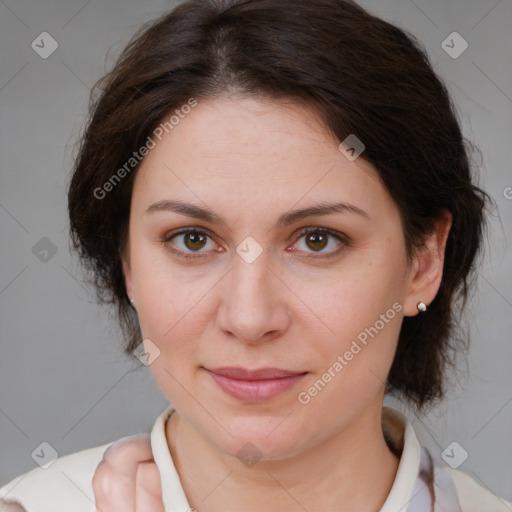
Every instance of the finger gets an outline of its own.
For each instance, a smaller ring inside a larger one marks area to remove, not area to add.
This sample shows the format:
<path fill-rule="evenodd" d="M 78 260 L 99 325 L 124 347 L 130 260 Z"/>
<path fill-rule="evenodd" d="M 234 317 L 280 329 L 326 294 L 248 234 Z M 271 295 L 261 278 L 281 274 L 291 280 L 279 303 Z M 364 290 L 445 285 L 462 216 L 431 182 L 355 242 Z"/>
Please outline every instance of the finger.
<path fill-rule="evenodd" d="M 131 512 L 135 512 L 135 494 L 137 467 L 140 462 L 152 461 L 153 455 L 147 436 L 132 436 L 123 439 L 111 445 L 105 453 L 103 460 L 97 467 L 92 483 L 97 507 L 103 512 L 116 512 L 120 510 Z"/>
<path fill-rule="evenodd" d="M 153 459 L 153 455 L 150 443 L 150 438 L 146 435 L 142 436 L 138 435 L 124 438 L 112 444 L 105 452 L 103 459 L 117 468 L 123 473 L 131 477 L 135 477 L 137 466 L 139 462 L 150 461 Z"/>
<path fill-rule="evenodd" d="M 0 512 L 26 512 L 26 509 L 17 501 L 5 499 L 0 499 Z"/>
<path fill-rule="evenodd" d="M 139 464 L 137 472 L 136 489 L 136 512 L 165 512 L 162 497 L 162 491 L 160 475 L 159 471 L 155 463 L 144 462 Z"/>
<path fill-rule="evenodd" d="M 132 479 L 119 471 L 116 467 L 109 465 L 107 461 L 102 461 L 98 466 L 92 480 L 92 485 L 96 507 L 96 512 L 118 512 L 120 509 L 124 512 L 135 512 L 135 479 Z"/>

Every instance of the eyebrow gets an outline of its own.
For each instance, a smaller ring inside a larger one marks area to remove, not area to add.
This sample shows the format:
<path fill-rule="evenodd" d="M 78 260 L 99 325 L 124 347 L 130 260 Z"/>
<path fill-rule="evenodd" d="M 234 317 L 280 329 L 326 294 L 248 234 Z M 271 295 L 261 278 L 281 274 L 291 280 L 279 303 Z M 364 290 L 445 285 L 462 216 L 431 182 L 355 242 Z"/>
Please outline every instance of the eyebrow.
<path fill-rule="evenodd" d="M 338 213 L 350 213 L 358 215 L 370 221 L 369 215 L 363 210 L 349 203 L 342 202 L 336 203 L 322 203 L 312 206 L 295 210 L 282 214 L 277 221 L 276 226 L 281 227 L 287 226 L 309 217 L 328 215 Z M 161 200 L 149 206 L 144 214 L 150 214 L 158 212 L 173 212 L 200 220 L 215 224 L 220 224 L 227 226 L 226 221 L 221 217 L 209 209 L 203 208 L 195 204 L 174 200 Z"/>

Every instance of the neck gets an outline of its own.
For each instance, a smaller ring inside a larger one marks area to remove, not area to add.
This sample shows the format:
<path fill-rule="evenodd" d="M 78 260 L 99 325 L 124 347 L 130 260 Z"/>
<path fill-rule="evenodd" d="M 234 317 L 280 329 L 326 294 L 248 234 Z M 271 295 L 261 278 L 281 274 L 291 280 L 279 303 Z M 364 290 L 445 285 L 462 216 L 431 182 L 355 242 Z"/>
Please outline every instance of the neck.
<path fill-rule="evenodd" d="M 278 460 L 261 460 L 250 467 L 245 466 L 236 458 L 219 450 L 205 439 L 176 411 L 171 415 L 166 426 L 169 448 L 190 506 L 198 512 L 223 512 L 230 510 L 253 512 L 264 510 L 270 512 L 294 512 L 335 510 L 339 512 L 368 511 L 379 511 L 386 500 L 394 481 L 399 461 L 386 444 L 381 427 L 382 399 L 379 408 L 369 408 L 357 421 L 322 444 L 291 458 Z"/>

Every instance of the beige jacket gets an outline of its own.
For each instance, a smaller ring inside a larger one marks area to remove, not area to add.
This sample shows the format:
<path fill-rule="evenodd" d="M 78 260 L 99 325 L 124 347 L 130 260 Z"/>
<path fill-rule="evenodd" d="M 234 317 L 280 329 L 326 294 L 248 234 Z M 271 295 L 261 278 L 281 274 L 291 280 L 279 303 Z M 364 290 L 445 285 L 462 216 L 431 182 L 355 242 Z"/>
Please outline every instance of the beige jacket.
<path fill-rule="evenodd" d="M 430 493 L 423 477 L 430 470 L 434 472 L 435 512 L 512 512 L 512 504 L 485 489 L 464 472 L 447 467 L 429 466 L 430 458 L 427 451 L 420 446 L 411 424 L 400 412 L 389 407 L 384 407 L 382 415 L 383 427 L 388 442 L 401 453 L 399 466 L 393 486 L 380 512 L 431 512 Z M 39 467 L 16 478 L 0 489 L 0 497 L 19 500 L 29 512 L 95 512 L 95 507 L 91 481 L 97 467 L 110 444 L 100 446 L 58 458 L 45 468 Z M 155 461 L 161 474 L 164 505 L 166 512 L 193 512 L 187 500 L 168 448 L 165 433 L 166 420 L 174 410 L 172 405 L 158 417 L 151 432 L 151 442 Z"/>

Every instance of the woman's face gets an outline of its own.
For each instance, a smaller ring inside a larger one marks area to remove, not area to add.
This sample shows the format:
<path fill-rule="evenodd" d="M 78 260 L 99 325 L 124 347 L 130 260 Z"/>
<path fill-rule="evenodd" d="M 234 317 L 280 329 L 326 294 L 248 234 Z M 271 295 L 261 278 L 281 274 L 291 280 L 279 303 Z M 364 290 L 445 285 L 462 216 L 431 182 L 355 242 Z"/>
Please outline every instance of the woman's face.
<path fill-rule="evenodd" d="M 280 104 L 263 99 L 226 97 L 198 103 L 145 157 L 135 179 L 131 207 L 128 258 L 125 269 L 128 294 L 135 299 L 143 337 L 152 341 L 147 347 L 154 355 L 161 351 L 150 367 L 161 389 L 188 424 L 222 451 L 235 455 L 249 440 L 266 459 L 284 458 L 310 449 L 350 426 L 366 414 L 380 415 L 385 380 L 392 362 L 403 315 L 415 309 L 416 301 L 411 268 L 407 263 L 399 211 L 371 165 L 361 158 L 350 160 L 307 107 Z M 227 367 L 255 370 L 275 368 L 300 374 L 279 380 L 265 374 L 218 376 L 211 371 Z M 341 206 L 321 215 L 306 215 L 309 209 L 337 204 Z"/>

